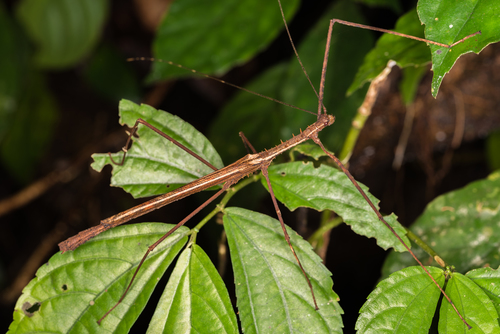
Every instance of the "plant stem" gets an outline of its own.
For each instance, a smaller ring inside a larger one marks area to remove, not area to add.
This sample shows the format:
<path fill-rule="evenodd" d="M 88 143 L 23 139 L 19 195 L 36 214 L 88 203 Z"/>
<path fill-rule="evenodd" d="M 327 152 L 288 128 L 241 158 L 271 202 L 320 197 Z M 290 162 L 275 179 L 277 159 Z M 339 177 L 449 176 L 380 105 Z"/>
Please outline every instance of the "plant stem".
<path fill-rule="evenodd" d="M 219 204 L 206 216 L 193 228 L 196 232 L 200 230 L 208 221 L 218 213 L 222 211 L 230 199 L 240 190 L 250 184 L 259 180 L 261 175 L 254 175 L 240 182 L 236 185 L 228 189 L 226 193 Z"/>
<path fill-rule="evenodd" d="M 397 63 L 391 60 L 387 64 L 386 68 L 375 78 L 372 81 L 367 92 L 364 100 L 362 104 L 358 109 L 350 130 L 347 136 L 340 154 L 338 158 L 342 161 L 343 164 L 347 164 L 351 155 L 360 132 L 364 125 L 367 119 L 371 114 L 373 106 L 375 102 L 382 84 L 390 73 L 392 69 Z"/>
<path fill-rule="evenodd" d="M 436 261 L 440 266 L 444 268 L 448 266 L 448 265 L 432 248 L 409 229 L 406 229 L 406 233 L 407 237 L 420 247 Z"/>
<path fill-rule="evenodd" d="M 330 216 L 332 212 L 329 210 L 323 210 L 321 219 L 320 226 L 307 241 L 315 248 L 313 249 L 319 249 L 322 245 L 324 232 L 325 233 L 342 223 L 343 219 L 341 217 L 337 217 L 332 219 Z"/>
<path fill-rule="evenodd" d="M 359 136 L 360 131 L 362 130 L 365 123 L 369 115 L 365 115 L 359 112 L 358 112 L 352 122 L 352 125 L 347 136 L 340 154 L 339 155 L 339 159 L 345 164 L 348 162 L 353 150 Z"/>

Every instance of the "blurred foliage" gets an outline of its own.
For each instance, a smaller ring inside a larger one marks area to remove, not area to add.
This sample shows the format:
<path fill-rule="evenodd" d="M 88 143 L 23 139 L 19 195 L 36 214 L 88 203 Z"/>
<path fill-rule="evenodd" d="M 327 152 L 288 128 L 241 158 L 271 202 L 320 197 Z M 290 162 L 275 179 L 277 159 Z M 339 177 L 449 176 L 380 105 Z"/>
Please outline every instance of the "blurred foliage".
<path fill-rule="evenodd" d="M 49 147 L 61 113 L 48 83 L 50 72 L 73 71 L 83 78 L 90 89 L 99 96 L 115 105 L 122 97 L 138 103 L 143 99 L 141 85 L 125 59 L 123 48 L 103 39 L 111 4 L 106 0 L 21 0 L 9 11 L 4 4 L 0 4 L 0 137 L 0 157 L 6 170 L 19 182 L 28 183 L 35 174 L 37 164 Z M 372 50 L 373 34 L 366 30 L 336 25 L 333 31 L 324 103 L 328 111 L 336 116 L 336 123 L 321 136 L 328 149 L 338 152 L 342 148 L 353 119 L 365 97 L 368 85 L 385 67 L 388 60 L 395 60 L 404 71 L 401 93 L 406 104 L 413 103 L 419 83 L 431 59 L 434 73 L 432 93 L 437 94 L 440 83 L 460 55 L 469 52 L 477 52 L 500 38 L 496 17 L 498 2 L 485 0 L 475 2 L 476 7 L 457 6 L 445 1 L 421 1 L 417 9 L 402 15 L 396 24 L 397 30 L 449 44 L 481 28 L 482 34 L 450 50 L 435 46 L 428 47 L 423 43 L 383 34 Z M 275 1 L 208 1 L 178 0 L 173 3 L 158 29 L 151 47 L 155 57 L 175 62 L 209 74 L 222 75 L 232 68 L 250 60 L 268 47 L 284 28 Z M 498 194 L 498 174 L 492 174 L 488 179 L 436 199 L 416 223 L 417 235 L 423 230 L 445 249 L 438 251 L 448 255 L 457 247 L 456 240 L 463 238 L 457 257 L 449 256 L 461 272 L 488 263 L 498 265 L 497 244 L 485 245 L 496 230 L 489 228 L 499 210 L 490 194 Z M 242 130 L 259 151 L 291 136 L 314 121 L 315 117 L 240 91 L 208 126 L 210 142 L 196 133 L 196 142 L 217 167 L 234 161 L 246 152 L 235 135 Z M 138 196 L 163 193 L 164 183 L 173 183 L 171 190 L 209 171 L 200 169 L 185 171 L 189 160 L 162 151 L 163 145 L 143 147 L 136 145 L 129 153 L 138 155 L 128 161 L 139 169 L 138 179 L 117 182 Z M 294 57 L 274 64 L 246 86 L 252 90 L 315 112 L 317 108 L 317 98 Z M 297 49 L 314 85 L 319 82 L 329 20 L 333 17 L 363 23 L 365 19 L 359 5 L 353 1 L 341 0 L 330 6 L 306 33 Z M 53 257 L 48 267 L 42 267 L 18 303 L 19 308 L 33 293 L 40 299 L 46 298 L 45 289 L 55 296 L 64 298 L 61 286 L 52 284 L 61 273 L 55 264 L 66 261 L 82 275 L 88 271 L 59 254 Z M 156 61 L 148 78 L 148 82 L 198 75 Z M 104 267 L 115 261 L 103 239 L 96 239 L 101 246 L 89 253 L 81 252 L 74 259 L 83 259 L 91 267 L 95 256 L 100 255 Z M 173 137 L 194 136 L 192 127 L 173 117 L 159 122 Z M 166 160 L 165 168 L 182 170 L 181 180 L 167 181 L 158 178 L 153 161 Z M 118 249 L 123 235 L 130 237 L 130 247 L 138 246 L 137 233 L 130 227 L 109 232 Z M 123 123 L 133 125 L 134 119 L 157 112 L 152 108 L 127 102 L 121 104 L 129 103 L 134 112 L 124 117 Z M 488 140 L 491 168 L 499 168 L 499 134 L 492 134 Z M 293 198 L 291 206 L 337 209 L 323 198 L 315 198 L 310 205 L 303 204 L 304 198 Z M 212 268 L 204 270 L 214 283 L 213 292 L 222 295 L 218 308 L 223 309 L 227 299 Z M 402 10 L 399 2 L 391 0 L 362 0 L 367 5 L 389 7 L 399 15 Z M 312 175 L 314 183 L 298 183 L 311 196 L 318 194 L 310 185 L 320 188 L 326 184 L 321 175 Z M 407 261 L 406 254 L 392 255 L 386 264 L 386 275 Z M 105 308 L 113 304 L 105 286 L 91 278 Z M 278 185 L 282 174 L 292 174 L 300 163 L 277 166 L 273 177 Z M 299 7 L 299 0 L 285 0 L 283 4 L 285 15 L 290 22 Z M 436 232 L 436 221 L 445 223 L 460 218 L 462 227 Z M 319 274 L 326 292 L 325 299 L 333 299 L 328 272 Z M 125 310 L 137 318 L 145 302 L 137 293 L 139 303 Z M 190 274 L 187 264 L 191 254 L 183 254 L 184 267 L 175 268 L 179 276 Z M 143 290 L 149 294 L 156 283 L 156 276 L 145 279 Z M 119 291 L 126 277 L 119 274 L 115 277 L 107 277 Z M 307 173 L 326 173 L 331 180 L 330 167 L 314 168 L 308 166 Z M 420 284 L 411 269 L 390 277 L 398 281 L 409 275 Z M 323 155 L 303 146 L 298 152 L 316 157 Z M 204 255 L 196 248 L 192 251 L 200 260 L 192 263 L 207 263 Z M 85 313 L 89 326 L 94 326 L 96 314 Z M 95 156 L 100 168 L 108 161 L 108 156 Z M 387 292 L 387 280 L 378 285 L 383 298 Z M 150 265 L 159 272 L 166 270 L 168 263 Z M 133 265 L 124 271 L 130 274 L 139 260 L 134 252 Z M 276 193 L 286 202 L 290 195 L 282 189 Z M 298 240 L 304 253 L 312 253 L 308 245 Z M 113 330 L 128 327 L 130 323 L 117 323 Z M 345 220 L 354 221 L 356 214 L 345 213 Z M 78 306 L 87 311 L 90 297 Z M 320 260 L 311 256 L 311 267 L 316 267 Z M 257 214 L 251 213 L 257 223 L 265 219 Z M 298 267 L 288 260 L 287 271 Z M 465 281 L 458 274 L 453 284 Z M 82 278 L 70 273 L 64 279 Z M 267 242 L 266 246 L 270 253 L 274 242 Z M 390 293 L 391 300 L 398 300 L 398 294 Z M 333 302 L 337 318 L 341 311 Z M 267 322 L 269 313 L 259 316 Z M 357 198 L 355 205 L 367 204 Z M 479 260 L 473 246 L 481 251 Z M 334 318 L 338 330 L 343 325 Z M 378 313 L 373 318 L 386 320 Z M 39 283 L 46 287 L 35 291 Z M 24 316 L 18 311 L 16 321 Z M 446 238 L 446 233 L 457 234 Z M 434 314 L 431 309 L 427 320 Z M 147 134 L 140 133 L 145 141 Z"/>
<path fill-rule="evenodd" d="M 496 170 L 500 169 L 500 131 L 495 131 L 488 136 L 487 141 L 487 151 L 488 155 L 487 156 L 489 165 L 490 165 L 491 170 Z"/>
<path fill-rule="evenodd" d="M 1 159 L 6 169 L 19 181 L 25 183 L 31 180 L 34 174 L 38 160 L 43 156 L 50 143 L 57 124 L 58 114 L 57 106 L 51 92 L 46 86 L 46 71 L 50 69 L 67 69 L 78 64 L 93 50 L 100 37 L 107 14 L 108 2 L 104 0 L 95 1 L 91 0 L 68 1 L 64 0 L 23 0 L 16 3 L 15 16 L 8 12 L 4 5 L 0 3 L 0 43 L 3 47 L 0 62 L 0 141 Z"/>
<path fill-rule="evenodd" d="M 83 64 L 85 82 L 100 96 L 112 102 L 125 98 L 138 102 L 142 99 L 140 84 L 118 48 L 101 39 L 110 9 L 108 0 L 22 0 L 16 3 L 10 14 L 4 5 L 0 5 L 0 42 L 3 52 L 0 58 L 0 147 L 3 164 L 18 181 L 27 182 L 33 175 L 37 162 L 49 144 L 58 121 L 57 105 L 50 96 L 52 92 L 44 88 L 47 71 L 61 71 L 75 69 Z M 284 28 L 275 1 L 244 2 L 229 0 L 219 2 L 183 0 L 174 2 L 164 17 L 155 35 L 152 47 L 155 57 L 175 62 L 202 72 L 221 75 L 233 67 L 247 61 L 266 48 Z M 391 35 L 384 35 L 377 43 L 377 47 L 367 55 L 372 43 L 372 32 L 335 24 L 330 51 L 329 73 L 326 84 L 325 105 L 330 112 L 336 115 L 336 124 L 323 134 L 323 142 L 334 152 L 340 151 L 353 118 L 364 97 L 367 82 L 371 80 L 386 66 L 388 58 L 396 60 L 401 67 L 413 66 L 420 67 L 431 61 L 431 54 L 425 44 Z M 304 128 L 314 120 L 312 116 L 257 99 L 242 91 L 225 108 L 210 126 L 209 137 L 225 162 L 233 161 L 246 152 L 236 139 L 228 144 L 227 138 L 235 138 L 234 128 L 244 132 L 259 150 L 290 136 L 300 128 Z M 261 93 L 312 111 L 316 109 L 317 100 L 295 59 L 269 69 L 248 86 Z M 309 31 L 299 46 L 299 52 L 314 84 L 319 82 L 324 47 L 328 20 L 333 17 L 363 23 L 364 19 L 358 4 L 344 0 L 331 6 Z M 497 41 L 499 36 L 490 23 L 494 11 L 488 11 L 488 1 L 480 1 L 477 8 L 461 7 L 454 13 L 458 18 L 468 17 L 464 22 L 467 31 L 476 32 L 480 20 L 482 35 L 475 37 L 475 41 L 461 44 L 454 48 L 453 57 L 432 47 L 445 61 L 447 67 L 433 69 L 441 72 L 440 81 L 460 54 L 471 51 L 478 52 L 488 44 Z M 419 19 L 431 25 L 443 24 L 444 20 L 435 20 L 434 7 L 420 2 L 418 18 L 415 10 L 403 15 L 396 25 L 396 30 L 423 37 L 424 31 Z M 148 80 L 152 81 L 195 74 L 164 63 L 155 62 Z M 407 70 L 402 88 L 406 103 L 410 103 L 424 70 Z M 387 7 L 401 14 L 400 2 L 392 0 L 364 0 L 365 5 Z M 428 27 L 433 40 L 449 42 L 453 28 L 442 29 Z M 282 3 L 286 18 L 290 21 L 298 8 L 299 0 L 287 0 Z M 32 96 L 36 99 L 44 95 L 34 114 L 23 112 L 23 108 L 33 108 L 22 98 Z M 43 128 L 28 135 L 22 135 L 30 130 L 26 123 L 42 119 Z M 438 83 L 434 83 L 433 92 L 437 93 Z M 452 10 L 443 5 L 439 11 Z M 13 148 L 23 147 L 22 153 Z"/>

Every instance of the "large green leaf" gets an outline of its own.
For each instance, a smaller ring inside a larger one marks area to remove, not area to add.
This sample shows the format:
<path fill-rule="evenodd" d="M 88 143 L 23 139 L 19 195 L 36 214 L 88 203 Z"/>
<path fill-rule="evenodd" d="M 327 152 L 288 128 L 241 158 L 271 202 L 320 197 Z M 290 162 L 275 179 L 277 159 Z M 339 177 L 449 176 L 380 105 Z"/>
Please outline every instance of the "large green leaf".
<path fill-rule="evenodd" d="M 358 89 L 362 87 L 365 83 L 370 81 L 377 77 L 387 65 L 390 60 L 394 60 L 400 68 L 411 66 L 418 67 L 425 65 L 431 61 L 430 53 L 428 48 L 425 43 L 410 39 L 397 36 L 390 34 L 384 34 L 377 42 L 375 47 L 367 54 L 361 67 L 360 67 L 355 79 L 349 88 L 348 94 L 351 94 Z M 406 34 L 422 38 L 424 37 L 423 29 L 417 15 L 416 10 L 412 10 L 399 18 L 397 22 L 394 30 Z"/>
<path fill-rule="evenodd" d="M 496 171 L 485 179 L 471 183 L 463 188 L 438 197 L 429 204 L 424 212 L 410 228 L 429 245 L 448 263 L 456 267 L 457 271 L 464 273 L 472 269 L 487 265 L 497 268 L 500 264 L 498 253 L 500 245 L 500 227 L 498 223 L 500 219 L 500 171 Z M 408 255 L 391 253 L 384 264 L 383 271 L 385 275 L 410 265 L 413 261 Z M 420 248 L 414 248 L 415 252 L 420 259 L 425 259 L 425 254 Z"/>
<path fill-rule="evenodd" d="M 417 5 L 418 19 L 414 10 L 401 17 L 396 24 L 395 31 L 423 38 L 424 32 L 419 23 L 425 24 L 425 38 L 437 42 L 449 45 L 479 30 L 482 34 L 457 45 L 450 49 L 429 43 L 430 51 L 424 43 L 388 34 L 384 34 L 379 40 L 376 47 L 368 54 L 354 81 L 349 89 L 349 93 L 353 92 L 364 84 L 377 76 L 383 69 L 389 60 L 395 60 L 401 68 L 409 66 L 422 66 L 432 60 L 434 76 L 431 90 L 434 97 L 437 95 L 439 87 L 446 73 L 450 71 L 457 59 L 463 54 L 470 52 L 478 53 L 489 44 L 500 41 L 500 33 L 497 28 L 497 18 L 496 14 L 500 8 L 498 2 L 491 0 L 477 0 L 469 2 L 422 0 Z"/>
<path fill-rule="evenodd" d="M 437 95 L 439 87 L 445 75 L 452 67 L 460 56 L 466 53 L 473 52 L 478 53 L 488 45 L 500 41 L 500 29 L 498 29 L 498 14 L 500 10 L 500 2 L 492 0 L 453 1 L 447 0 L 419 0 L 417 10 L 421 21 L 425 26 L 425 34 L 427 39 L 449 45 L 471 34 L 481 31 L 481 35 L 477 36 L 457 45 L 450 49 L 430 44 L 432 59 L 432 69 L 434 73 L 431 91 L 434 97 Z"/>
<path fill-rule="evenodd" d="M 440 294 L 440 292 L 438 288 L 420 267 L 409 267 L 395 273 L 378 284 L 376 288 L 368 297 L 367 301 L 360 310 L 360 315 L 356 324 L 356 330 L 360 333 L 428 333 Z M 427 267 L 429 271 L 442 287 L 444 281 L 443 271 L 433 267 Z"/>
<path fill-rule="evenodd" d="M 477 283 L 485 285 L 486 281 L 494 287 L 500 283 L 497 271 L 479 272 L 464 276 L 459 273 L 452 273 L 446 284 L 445 292 L 451 299 L 462 316 L 472 328 L 470 332 L 449 302 L 445 299 L 438 303 L 441 292 L 424 271 L 419 267 L 409 267 L 394 273 L 379 283 L 362 308 L 356 326 L 358 333 L 428 333 L 437 308 L 440 304 L 439 315 L 439 333 L 500 333 L 498 315 L 493 302 Z M 442 288 L 445 280 L 442 270 L 434 267 L 426 267 Z M 488 291 L 492 291 L 490 286 Z"/>
<path fill-rule="evenodd" d="M 460 313 L 466 320 L 469 325 L 473 327 L 470 333 L 500 333 L 500 327 L 498 321 L 498 314 L 493 303 L 482 289 L 466 276 L 459 273 L 454 273 L 447 283 L 445 292 L 450 298 Z M 444 300 L 439 314 L 440 318 L 438 328 L 440 333 L 469 333 L 467 327 L 459 317 L 450 303 Z M 496 279 L 494 284 L 500 284 L 500 280 Z"/>
<path fill-rule="evenodd" d="M 30 180 L 36 170 L 37 162 L 43 155 L 52 138 L 52 137 L 58 114 L 56 105 L 45 83 L 44 77 L 39 73 L 31 72 L 31 76 L 29 81 L 23 89 L 23 95 L 16 103 L 17 108 L 15 114 L 11 116 L 8 132 L 5 137 L 0 148 L 0 153 L 2 161 L 11 174 L 22 182 L 26 182 Z"/>
<path fill-rule="evenodd" d="M 204 333 L 238 333 L 238 327 L 236 317 L 226 288 L 216 269 L 204 251 L 198 245 L 194 244 L 182 252 L 171 275 L 168 283 L 149 326 L 148 333 L 185 333 L 189 332 Z"/>
<path fill-rule="evenodd" d="M 113 168 L 112 185 L 121 187 L 135 197 L 151 196 L 166 193 L 209 173 L 213 170 L 186 152 L 176 146 L 150 129 L 141 125 L 137 132 L 139 138 L 134 140 L 134 145 L 129 149 L 123 166 L 113 164 L 107 154 L 93 154 L 94 162 L 91 166 L 99 172 L 106 164 L 111 164 Z M 223 167 L 221 159 L 206 137 L 189 124 L 185 122 L 178 117 L 146 105 L 139 105 L 127 100 L 122 100 L 119 107 L 120 111 L 120 123 L 132 127 L 138 118 L 143 119 L 196 153 L 209 162 L 217 168 Z M 117 162 L 121 161 L 124 152 L 113 153 L 113 159 Z"/>
<path fill-rule="evenodd" d="M 0 45 L 2 45 L 2 55 L 0 59 L 0 141 L 2 140 L 9 129 L 15 117 L 14 115 L 18 108 L 24 92 L 29 70 L 29 53 L 28 40 L 14 20 L 9 15 L 8 11 L 4 7 L 3 2 L 0 6 Z"/>
<path fill-rule="evenodd" d="M 46 86 L 43 75 L 34 70 L 30 62 L 31 51 L 27 37 L 22 33 L 22 29 L 9 16 L 3 5 L 0 5 L 0 45 L 2 45 L 2 55 L 0 59 L 0 127 L 1 159 L 8 172 L 20 182 L 28 182 L 32 177 L 39 159 L 43 154 L 52 137 L 57 116 L 57 109 L 50 93 Z"/>
<path fill-rule="evenodd" d="M 279 8 L 277 2 L 265 0 L 244 1 L 234 0 L 227 0 L 215 2 L 208 0 L 185 0 L 172 3 L 157 32 L 153 48 L 155 57 L 176 62 L 185 66 L 207 73 L 223 74 L 233 66 L 248 60 L 272 41 L 283 28 L 283 23 L 279 13 Z M 189 71 L 181 70 L 163 63 L 154 63 L 152 72 L 149 79 L 154 80 L 164 79 L 175 76 L 192 75 Z M 297 9 L 299 1 L 295 0 L 284 0 L 283 7 L 286 16 L 289 21 Z"/>
<path fill-rule="evenodd" d="M 286 205 L 291 211 L 299 207 L 308 207 L 320 211 L 327 209 L 334 211 L 358 234 L 376 238 L 378 245 L 385 249 L 392 247 L 398 251 L 403 252 L 407 250 L 404 246 L 379 219 L 367 202 L 344 173 L 325 164 L 316 169 L 312 163 L 294 162 L 271 166 L 268 170 L 272 186 L 277 199 Z M 405 236 L 406 230 L 398 223 L 395 215 L 391 215 L 384 218 L 395 230 L 407 245 L 411 244 Z M 361 185 L 375 206 L 379 201 L 369 193 L 365 185 Z M 267 188 L 266 180 L 262 179 L 263 185 Z"/>
<path fill-rule="evenodd" d="M 98 326 L 97 321 L 119 300 L 149 245 L 153 243 L 173 227 L 173 225 L 149 223 L 116 227 L 94 238 L 74 251 L 55 255 L 37 271 L 36 277 L 25 288 L 15 307 L 14 320 L 9 329 L 9 333 L 44 332 L 76 333 L 89 332 L 94 333 L 127 332 L 140 314 L 159 280 L 171 262 L 186 242 L 189 229 L 182 227 L 174 233 L 172 237 L 162 243 L 148 256 L 123 302 Z"/>
<path fill-rule="evenodd" d="M 340 333 L 342 326 L 341 316 L 343 312 L 337 302 L 339 297 L 332 290 L 331 274 L 323 265 L 320 258 L 312 251 L 312 247 L 292 230 L 287 228 L 293 246 L 312 284 L 319 310 L 315 310 L 309 287 L 285 239 L 279 222 L 265 215 L 239 208 L 226 208 L 224 212 L 224 226 L 228 239 L 235 278 L 236 292 L 240 319 L 244 333 L 270 332 L 277 333 Z"/>
<path fill-rule="evenodd" d="M 470 279 L 484 291 L 491 300 L 498 314 L 500 314 L 500 270 L 498 269 L 495 270 L 489 267 L 472 270 L 465 275 Z"/>
<path fill-rule="evenodd" d="M 90 52 L 97 42 L 104 24 L 108 9 L 108 0 L 23 0 L 18 4 L 17 14 L 25 29 L 38 48 L 35 60 L 40 67 L 49 68 L 64 68 L 74 65 Z"/>

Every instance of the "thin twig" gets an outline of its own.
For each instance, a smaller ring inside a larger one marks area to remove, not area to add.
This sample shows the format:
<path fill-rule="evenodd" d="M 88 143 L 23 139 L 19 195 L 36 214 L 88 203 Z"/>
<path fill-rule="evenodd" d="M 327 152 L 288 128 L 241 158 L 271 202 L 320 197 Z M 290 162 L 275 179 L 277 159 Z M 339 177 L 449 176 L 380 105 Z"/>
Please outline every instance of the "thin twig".
<path fill-rule="evenodd" d="M 396 61 L 390 60 L 382 72 L 377 77 L 372 80 L 362 105 L 358 108 L 357 113 L 352 122 L 352 125 L 347 136 L 338 158 L 345 164 L 347 164 L 351 155 L 360 133 L 366 121 L 371 114 L 373 106 L 376 100 L 383 82 L 386 80 L 393 67 L 396 65 Z"/>
<path fill-rule="evenodd" d="M 417 101 L 406 106 L 406 110 L 403 128 L 397 145 L 395 151 L 395 156 L 393 162 L 393 169 L 398 170 L 400 169 L 403 161 L 408 142 L 412 129 L 415 115 L 417 107 L 416 105 Z"/>

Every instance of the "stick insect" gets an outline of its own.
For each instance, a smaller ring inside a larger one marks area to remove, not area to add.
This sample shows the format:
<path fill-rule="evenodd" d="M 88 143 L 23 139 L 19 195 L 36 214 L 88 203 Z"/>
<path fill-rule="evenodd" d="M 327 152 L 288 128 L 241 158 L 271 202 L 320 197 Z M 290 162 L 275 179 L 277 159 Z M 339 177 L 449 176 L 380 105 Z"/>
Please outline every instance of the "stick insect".
<path fill-rule="evenodd" d="M 309 132 L 305 135 L 301 137 L 297 136 L 298 139 L 299 137 L 299 141 L 303 139 L 308 138 L 309 138 L 310 135 L 312 140 L 317 139 L 317 141 L 318 145 L 323 146 L 315 134 L 315 133 L 318 134 L 315 131 L 319 130 L 319 126 L 315 127 L 317 128 L 311 128 Z M 112 225 L 110 223 L 118 221 L 114 219 L 113 219 L 103 224 L 104 229 L 108 227 L 104 224 Z M 333 121 L 331 118 L 327 118 L 328 121 L 324 121 L 320 124 L 326 125 L 327 123 L 328 125 Z M 319 97 L 320 102 L 319 105 L 319 109 L 322 105 L 321 101 L 323 95 L 322 90 L 320 90 Z M 245 163 L 240 163 L 242 164 L 237 164 L 236 167 L 241 166 L 246 166 L 249 164 Z M 230 182 L 234 180 L 232 178 L 228 178 L 227 177 L 226 181 Z M 324 306 L 320 303 L 319 307 L 321 311 Z M 334 156 L 329 156 L 333 159 L 335 159 Z M 256 160 L 248 159 L 247 162 L 251 160 L 254 161 Z M 323 88 L 324 84 L 322 83 L 321 87 Z M 234 165 L 230 165 L 234 168 L 236 166 Z M 267 182 L 269 186 L 269 182 L 268 179 L 266 182 Z M 283 150 L 284 146 L 280 148 Z M 218 192 L 221 194 L 222 190 Z M 310 297 L 314 298 L 312 294 Z M 128 214 L 132 214 L 130 212 L 130 210 Z M 307 275 L 303 277 L 307 278 Z M 248 171 L 252 169 L 248 169 L 247 171 Z M 213 172 L 216 173 L 218 172 Z"/>
<path fill-rule="evenodd" d="M 268 175 L 268 168 L 271 162 L 276 156 L 293 147 L 309 139 L 313 140 L 342 170 L 348 177 L 378 217 L 406 248 L 445 296 L 465 323 L 469 326 L 432 276 L 416 257 L 411 250 L 393 229 L 385 220 L 378 210 L 340 161 L 340 160 L 328 151 L 318 137 L 318 132 L 334 123 L 334 117 L 327 114 L 322 102 L 324 94 L 325 78 L 331 36 L 334 23 L 338 23 L 392 33 L 391 31 L 353 24 L 340 20 L 332 20 L 329 29 L 319 93 L 315 93 L 318 97 L 318 120 L 299 135 L 266 152 L 258 153 L 244 137 L 245 145 L 251 148 L 253 153 L 224 168 L 219 170 L 204 159 L 142 119 L 137 120 L 133 127 L 124 150 L 124 154 L 121 162 L 115 162 L 110 155 L 113 163 L 120 165 L 124 163 L 128 147 L 133 136 L 140 124 L 147 126 L 150 130 L 154 131 L 189 153 L 215 171 L 185 186 L 104 220 L 97 226 L 84 231 L 60 244 L 62 252 L 74 249 L 100 233 L 163 206 L 201 190 L 209 188 L 218 184 L 223 184 L 223 188 L 151 246 L 148 249 L 132 278 L 123 295 L 115 306 L 106 313 L 99 321 L 106 317 L 123 299 L 130 288 L 140 267 L 151 251 L 164 240 L 190 219 L 203 208 L 244 177 L 256 171 L 261 170 L 266 182 L 286 240 L 308 284 L 314 308 L 318 310 L 318 306 L 312 285 L 291 243 L 272 189 L 271 182 Z M 440 46 L 449 48 L 473 36 L 472 35 L 463 38 L 451 45 L 447 45 L 422 39 L 414 38 L 418 40 L 432 43 Z M 402 34 L 400 36 L 412 38 L 413 37 Z M 296 55 L 300 63 L 300 59 L 295 49 Z M 307 77 L 307 73 L 303 67 L 304 72 Z"/>

